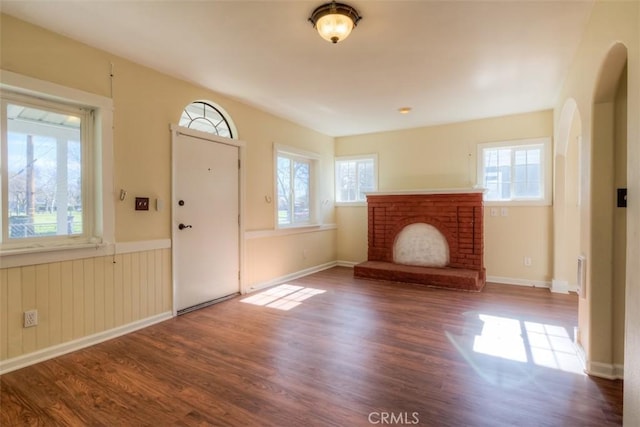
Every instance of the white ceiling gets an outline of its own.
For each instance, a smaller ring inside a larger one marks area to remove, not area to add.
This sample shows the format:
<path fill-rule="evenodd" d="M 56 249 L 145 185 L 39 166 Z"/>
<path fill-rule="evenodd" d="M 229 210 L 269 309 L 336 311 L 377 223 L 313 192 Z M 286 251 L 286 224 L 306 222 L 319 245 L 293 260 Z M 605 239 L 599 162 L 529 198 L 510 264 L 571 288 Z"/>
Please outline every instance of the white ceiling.
<path fill-rule="evenodd" d="M 488 1 L 422 1 L 418 0 L 348 1 L 364 17 L 347 40 L 334 46 L 320 38 L 306 18 L 324 1 L 243 1 L 86 1 L 1 0 L 0 7 L 3 12 L 177 77 L 193 82 L 328 135 L 340 136 L 416 127 L 548 109 L 553 107 L 593 5 L 593 1 L 528 1 L 520 0 Z M 409 115 L 400 115 L 396 109 L 407 106 L 414 108 Z"/>

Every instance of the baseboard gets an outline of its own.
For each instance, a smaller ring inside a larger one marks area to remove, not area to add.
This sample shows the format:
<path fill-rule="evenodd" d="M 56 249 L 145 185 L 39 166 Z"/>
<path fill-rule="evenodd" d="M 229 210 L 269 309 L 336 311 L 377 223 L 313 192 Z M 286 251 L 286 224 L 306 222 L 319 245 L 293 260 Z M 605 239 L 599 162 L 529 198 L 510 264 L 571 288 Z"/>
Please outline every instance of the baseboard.
<path fill-rule="evenodd" d="M 288 281 L 293 280 L 318 272 L 337 266 L 337 261 L 332 261 L 327 263 L 322 264 L 292 273 L 272 279 L 267 281 L 254 284 L 249 286 L 248 293 L 254 292 L 268 287 L 276 285 L 281 284 Z"/>
<path fill-rule="evenodd" d="M 572 293 L 578 293 L 577 285 L 572 284 L 565 280 L 552 279 L 550 291 L 556 293 L 561 293 L 565 294 Z"/>
<path fill-rule="evenodd" d="M 576 355 L 577 355 L 581 363 L 584 372 L 587 373 L 587 364 L 586 353 L 584 349 L 580 343 L 578 342 L 574 342 L 574 347 L 576 351 Z"/>
<path fill-rule="evenodd" d="M 607 379 L 611 380 L 622 379 L 624 378 L 624 365 L 598 362 L 591 362 L 587 361 L 587 367 L 586 372 L 588 375 Z"/>
<path fill-rule="evenodd" d="M 551 283 L 551 287 L 550 288 L 551 292 L 556 293 L 568 294 L 569 292 L 569 284 L 566 280 L 561 280 L 553 279 Z"/>
<path fill-rule="evenodd" d="M 624 365 L 620 364 L 610 364 L 598 362 L 591 362 L 587 361 L 585 349 L 578 343 L 574 343 L 574 347 L 577 355 L 583 367 L 584 371 L 587 375 L 611 380 L 624 379 Z"/>
<path fill-rule="evenodd" d="M 24 355 L 2 361 L 0 361 L 0 375 L 28 366 L 66 354 L 75 351 L 124 335 L 135 331 L 169 319 L 173 317 L 172 313 L 169 311 L 115 328 L 95 334 L 53 346 Z"/>
<path fill-rule="evenodd" d="M 551 283 L 547 281 L 543 281 L 524 279 L 512 278 L 496 276 L 487 276 L 486 279 L 487 282 L 512 285 L 532 287 L 551 288 Z"/>
<path fill-rule="evenodd" d="M 359 262 L 347 261 L 343 261 L 339 260 L 336 262 L 336 266 L 352 268 L 356 265 L 360 263 Z"/>

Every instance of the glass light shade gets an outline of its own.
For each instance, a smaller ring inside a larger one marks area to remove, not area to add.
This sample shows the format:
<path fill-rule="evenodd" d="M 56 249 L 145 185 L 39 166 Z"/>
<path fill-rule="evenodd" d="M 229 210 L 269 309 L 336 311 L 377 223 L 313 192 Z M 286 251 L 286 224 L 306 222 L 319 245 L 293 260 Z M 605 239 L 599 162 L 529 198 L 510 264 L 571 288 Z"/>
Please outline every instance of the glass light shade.
<path fill-rule="evenodd" d="M 351 32 L 354 26 L 354 22 L 349 16 L 341 14 L 327 14 L 318 19 L 316 26 L 318 32 L 322 38 L 333 43 L 336 43 L 347 38 Z"/>

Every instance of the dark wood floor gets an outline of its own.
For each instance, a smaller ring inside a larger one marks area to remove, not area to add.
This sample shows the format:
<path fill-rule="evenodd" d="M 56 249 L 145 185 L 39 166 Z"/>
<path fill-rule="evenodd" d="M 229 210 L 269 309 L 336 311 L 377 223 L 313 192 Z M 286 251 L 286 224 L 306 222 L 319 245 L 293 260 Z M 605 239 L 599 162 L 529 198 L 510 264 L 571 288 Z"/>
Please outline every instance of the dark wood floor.
<path fill-rule="evenodd" d="M 399 424 L 433 426 L 594 426 L 621 425 L 622 382 L 602 380 L 536 364 L 536 327 L 546 336 L 568 334 L 571 338 L 576 321 L 576 296 L 551 294 L 548 290 L 488 284 L 481 294 L 430 289 L 421 286 L 353 279 L 351 269 L 335 268 L 289 283 L 305 289 L 290 288 L 288 296 L 251 295 L 254 305 L 240 297 L 161 323 L 129 335 L 1 376 L 1 425 L 181 426 L 202 425 L 229 426 L 355 426 Z M 498 355 L 501 345 L 484 347 L 483 342 L 515 347 L 516 351 Z M 483 338 L 496 325 L 502 332 Z M 523 339 L 512 339 L 513 327 Z"/>

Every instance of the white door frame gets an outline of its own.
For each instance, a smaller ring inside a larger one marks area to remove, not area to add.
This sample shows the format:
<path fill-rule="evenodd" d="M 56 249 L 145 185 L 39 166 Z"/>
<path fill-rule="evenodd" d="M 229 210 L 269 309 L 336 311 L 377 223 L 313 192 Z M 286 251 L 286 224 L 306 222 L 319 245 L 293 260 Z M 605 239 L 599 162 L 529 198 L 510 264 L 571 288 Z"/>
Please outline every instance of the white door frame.
<path fill-rule="evenodd" d="M 176 287 L 177 280 L 176 275 L 177 269 L 175 264 L 177 259 L 174 255 L 175 246 L 173 243 L 176 237 L 177 225 L 175 221 L 175 209 L 177 202 L 175 199 L 176 189 L 176 155 L 177 145 L 176 136 L 181 135 L 197 138 L 216 143 L 238 147 L 239 153 L 239 209 L 239 259 L 240 275 L 239 279 L 240 293 L 245 295 L 246 291 L 245 270 L 245 246 L 244 242 L 245 226 L 244 220 L 245 216 L 245 212 L 244 208 L 245 204 L 245 153 L 246 143 L 241 140 L 232 139 L 171 124 L 170 126 L 171 134 L 171 160 L 172 164 L 171 169 L 171 228 L 172 250 L 172 312 L 174 317 L 177 316 L 176 297 L 177 290 Z"/>

